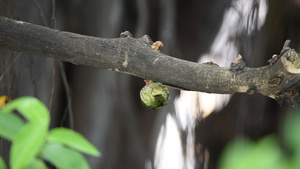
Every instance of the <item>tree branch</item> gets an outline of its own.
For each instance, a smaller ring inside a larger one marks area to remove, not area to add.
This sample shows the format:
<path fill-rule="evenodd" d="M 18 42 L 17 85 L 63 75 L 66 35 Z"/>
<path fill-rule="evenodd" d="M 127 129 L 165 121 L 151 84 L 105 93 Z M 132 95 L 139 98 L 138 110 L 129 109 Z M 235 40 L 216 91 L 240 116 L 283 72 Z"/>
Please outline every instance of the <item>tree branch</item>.
<path fill-rule="evenodd" d="M 171 57 L 151 48 L 152 43 L 150 37 L 146 35 L 140 38 L 134 38 L 127 32 L 123 33 L 120 38 L 106 39 L 81 35 L 73 33 L 50 29 L 45 27 L 3 17 L 0 17 L 0 47 L 7 49 L 46 56 L 75 64 L 101 68 L 131 75 L 146 79 L 157 81 L 184 89 L 211 93 L 232 94 L 238 92 L 252 94 L 257 92 L 275 99 L 281 104 L 286 105 L 298 106 L 300 104 L 299 91 L 300 56 L 286 45 L 283 53 L 279 56 L 275 57 L 270 61 L 270 65 L 258 68 L 250 68 L 246 67 L 240 56 L 229 68 L 215 66 L 207 64 L 200 64 Z"/>

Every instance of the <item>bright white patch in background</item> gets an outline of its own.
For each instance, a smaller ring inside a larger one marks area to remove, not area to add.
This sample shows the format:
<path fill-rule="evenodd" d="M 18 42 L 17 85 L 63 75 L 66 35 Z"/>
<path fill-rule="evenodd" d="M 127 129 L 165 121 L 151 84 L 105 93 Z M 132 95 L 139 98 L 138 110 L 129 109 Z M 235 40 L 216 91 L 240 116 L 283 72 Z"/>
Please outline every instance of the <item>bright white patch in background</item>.
<path fill-rule="evenodd" d="M 194 130 L 197 118 L 204 118 L 214 111 L 220 111 L 223 107 L 227 105 L 231 95 L 214 94 L 186 91 L 181 91 L 180 95 L 174 102 L 176 116 L 174 117 L 169 114 L 167 116 L 166 124 L 162 127 L 158 137 L 156 151 L 154 161 L 154 167 L 157 169 L 193 169 L 195 165 L 194 138 Z M 266 0 L 234 0 L 231 7 L 225 12 L 222 24 L 218 33 L 208 53 L 201 56 L 198 62 L 201 63 L 211 61 L 215 62 L 220 66 L 230 66 L 230 64 L 239 55 L 237 48 L 238 45 L 236 40 L 245 30 L 248 35 L 252 35 L 254 31 L 260 29 L 264 22 L 266 17 L 268 8 Z M 187 132 L 186 141 L 186 152 L 183 153 L 180 134 L 180 130 Z M 209 156 L 209 153 L 204 153 L 208 156 Z M 206 163 L 204 166 L 208 167 Z"/>
<path fill-rule="evenodd" d="M 146 160 L 145 165 L 145 169 L 152 169 L 152 164 L 150 160 Z"/>
<path fill-rule="evenodd" d="M 192 92 L 194 91 L 188 92 L 181 91 L 180 96 L 181 97 L 176 98 L 174 102 L 175 110 L 177 118 L 178 119 L 180 120 L 180 126 L 182 130 L 186 130 L 188 126 L 190 126 L 194 127 L 195 124 L 194 119 L 196 118 L 197 114 L 195 114 L 199 108 L 197 102 L 194 101 L 199 99 L 196 97 L 198 97 L 197 92 Z"/>
<path fill-rule="evenodd" d="M 169 114 L 168 114 L 166 118 L 166 123 L 163 127 L 162 125 L 157 142 L 154 164 L 157 169 L 183 169 L 184 167 L 184 159 L 182 150 L 181 146 L 177 146 L 182 144 L 181 143 L 180 136 L 180 131 L 177 126 L 175 119 Z"/>
<path fill-rule="evenodd" d="M 231 95 L 225 94 L 218 94 L 202 93 L 198 93 L 199 101 L 199 107 L 201 108 L 200 110 L 202 111 L 201 116 L 203 118 L 207 117 L 210 114 L 214 111 L 218 112 L 219 111 L 225 106 L 226 106 L 229 100 Z"/>

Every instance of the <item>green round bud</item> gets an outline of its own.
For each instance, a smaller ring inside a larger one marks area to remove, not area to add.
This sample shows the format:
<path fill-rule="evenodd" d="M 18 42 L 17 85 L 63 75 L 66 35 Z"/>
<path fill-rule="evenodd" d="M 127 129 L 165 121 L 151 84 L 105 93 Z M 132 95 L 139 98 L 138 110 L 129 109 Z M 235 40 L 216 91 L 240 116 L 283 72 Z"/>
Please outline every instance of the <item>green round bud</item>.
<path fill-rule="evenodd" d="M 141 101 L 145 107 L 152 109 L 158 109 L 165 105 L 169 99 L 169 92 L 166 86 L 162 85 L 162 83 L 156 82 L 151 81 L 153 80 L 149 80 L 149 82 L 141 89 L 140 94 Z"/>

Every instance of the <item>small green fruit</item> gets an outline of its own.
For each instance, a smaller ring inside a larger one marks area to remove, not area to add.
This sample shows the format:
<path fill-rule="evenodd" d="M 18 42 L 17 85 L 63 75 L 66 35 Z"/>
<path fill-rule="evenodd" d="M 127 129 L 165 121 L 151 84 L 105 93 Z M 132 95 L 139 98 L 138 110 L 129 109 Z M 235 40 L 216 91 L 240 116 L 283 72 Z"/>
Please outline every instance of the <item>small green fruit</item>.
<path fill-rule="evenodd" d="M 145 107 L 152 109 L 158 109 L 165 105 L 169 99 L 169 92 L 166 86 L 162 85 L 163 84 L 158 82 L 154 82 L 151 80 L 145 80 L 146 84 L 142 89 L 141 88 L 140 95 L 141 101 Z"/>

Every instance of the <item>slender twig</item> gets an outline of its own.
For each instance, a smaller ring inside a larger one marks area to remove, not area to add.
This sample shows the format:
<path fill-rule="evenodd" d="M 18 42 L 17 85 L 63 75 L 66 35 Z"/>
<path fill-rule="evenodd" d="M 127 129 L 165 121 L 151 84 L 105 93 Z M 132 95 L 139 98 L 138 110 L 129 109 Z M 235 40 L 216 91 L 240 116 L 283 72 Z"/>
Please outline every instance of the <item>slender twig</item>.
<path fill-rule="evenodd" d="M 51 28 L 56 29 L 56 22 L 55 13 L 56 9 L 55 0 L 52 0 L 52 8 L 51 23 Z"/>
<path fill-rule="evenodd" d="M 9 63 L 4 71 L 1 75 L 0 78 L 0 82 L 1 82 L 4 76 L 8 71 L 11 67 L 22 54 L 23 53 L 19 53 L 13 60 L 13 61 Z"/>
<path fill-rule="evenodd" d="M 68 84 L 68 82 L 66 74 L 64 70 L 64 66 L 62 62 L 58 62 L 59 67 L 63 82 L 66 92 L 67 100 L 68 103 L 67 104 L 69 115 L 70 128 L 73 129 L 74 129 L 73 120 L 73 114 L 72 103 L 71 90 Z"/>
<path fill-rule="evenodd" d="M 39 14 L 43 22 L 44 26 L 49 27 L 48 23 L 45 16 L 43 11 L 40 5 L 37 1 L 38 0 L 33 0 L 33 1 L 39 12 Z"/>
<path fill-rule="evenodd" d="M 56 83 L 55 79 L 56 73 L 55 68 L 56 70 L 55 64 L 55 60 L 53 60 L 52 63 L 53 67 L 52 65 L 52 84 L 51 93 L 49 105 L 49 111 L 51 115 L 51 112 L 53 104 L 54 95 L 55 89 L 55 83 L 56 85 L 55 81 Z"/>

